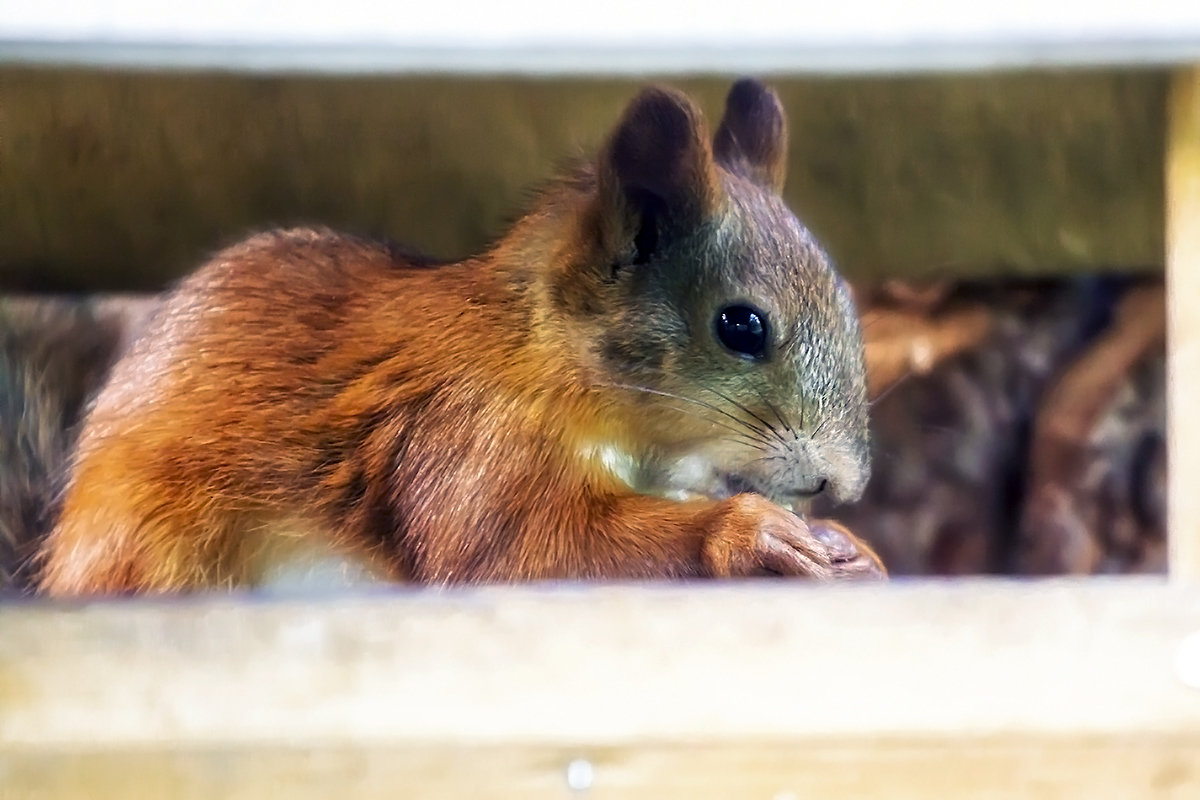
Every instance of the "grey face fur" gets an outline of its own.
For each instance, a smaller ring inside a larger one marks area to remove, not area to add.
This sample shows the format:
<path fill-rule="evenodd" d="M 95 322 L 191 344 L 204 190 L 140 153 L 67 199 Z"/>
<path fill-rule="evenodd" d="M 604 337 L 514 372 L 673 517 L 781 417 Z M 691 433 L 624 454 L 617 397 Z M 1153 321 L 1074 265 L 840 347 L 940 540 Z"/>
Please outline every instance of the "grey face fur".
<path fill-rule="evenodd" d="M 658 255 L 621 276 L 619 321 L 600 345 L 608 371 L 621 374 L 628 385 L 644 388 L 642 402 L 656 407 L 646 416 L 656 448 L 638 456 L 636 479 L 640 490 L 658 493 L 718 497 L 742 491 L 755 491 L 791 508 L 803 504 L 821 490 L 844 502 L 860 496 L 870 471 L 861 333 L 852 301 L 821 248 L 777 196 L 741 176 L 722 172 L 723 211 L 683 236 L 665 238 Z M 715 320 L 723 307 L 745 304 L 764 312 L 768 337 L 764 356 L 752 359 L 729 351 L 716 336 Z"/>
<path fill-rule="evenodd" d="M 794 509 L 824 490 L 842 502 L 860 497 L 869 473 L 866 393 L 861 333 L 851 299 L 824 252 L 779 197 L 785 172 L 786 124 L 778 97 L 756 81 L 743 80 L 732 87 L 720 127 L 711 139 L 700 113 L 683 94 L 664 89 L 648 88 L 631 103 L 596 165 L 594 194 L 581 228 L 580 261 L 569 264 L 554 289 L 569 340 L 581 343 L 583 363 L 594 366 L 598 382 L 627 391 L 625 444 L 601 443 L 596 450 L 609 468 L 640 491 L 678 497 L 699 495 L 716 498 L 751 490 Z M 717 335 L 716 318 L 732 305 L 749 306 L 766 319 L 766 347 L 752 357 L 729 349 Z"/>

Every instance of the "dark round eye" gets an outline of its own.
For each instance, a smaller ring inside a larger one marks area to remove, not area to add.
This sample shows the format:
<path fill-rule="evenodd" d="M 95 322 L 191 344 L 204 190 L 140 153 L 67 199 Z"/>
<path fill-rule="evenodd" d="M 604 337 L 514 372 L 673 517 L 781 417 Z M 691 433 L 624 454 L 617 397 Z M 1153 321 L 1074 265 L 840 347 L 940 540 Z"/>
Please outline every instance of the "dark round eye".
<path fill-rule="evenodd" d="M 766 315 L 752 307 L 743 305 L 731 305 L 720 310 L 715 321 L 717 336 L 725 347 L 738 354 L 754 358 L 760 358 L 764 355 L 767 341 Z"/>

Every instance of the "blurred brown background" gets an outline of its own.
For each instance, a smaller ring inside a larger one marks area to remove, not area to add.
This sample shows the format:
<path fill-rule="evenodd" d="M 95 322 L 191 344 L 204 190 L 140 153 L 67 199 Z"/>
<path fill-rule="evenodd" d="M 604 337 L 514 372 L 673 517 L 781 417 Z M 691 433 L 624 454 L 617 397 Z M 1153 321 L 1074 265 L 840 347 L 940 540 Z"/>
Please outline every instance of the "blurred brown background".
<path fill-rule="evenodd" d="M 599 143 L 642 81 L 463 77 L 330 77 L 88 71 L 0 66 L 0 287 L 8 289 L 155 289 L 194 266 L 205 253 L 260 226 L 318 221 L 364 233 L 385 234 L 445 257 L 479 249 L 520 210 L 525 193 L 564 160 L 588 152 Z M 1076 70 L 998 74 L 768 79 L 785 100 L 792 134 L 787 198 L 850 276 L 859 280 L 1159 269 L 1162 263 L 1164 130 L 1167 72 Z M 671 79 L 719 119 L 728 78 Z"/>
<path fill-rule="evenodd" d="M 1160 572 L 1164 568 L 1165 440 L 1162 269 L 1165 71 L 1076 70 L 1020 73 L 771 80 L 787 106 L 792 134 L 787 198 L 855 284 L 866 330 L 874 393 L 875 476 L 862 504 L 828 511 L 876 543 L 896 574 Z M 397 239 L 444 257 L 478 250 L 521 210 L 525 194 L 563 161 L 594 149 L 642 81 L 442 77 L 320 77 L 90 71 L 0 67 L 0 291 L 85 292 L 162 289 L 218 247 L 266 225 L 314 222 Z M 45 305 L 49 314 L 3 316 L 62 333 L 50 318 L 82 313 L 113 337 L 109 351 L 56 349 L 68 373 L 90 374 L 120 340 L 111 325 L 136 327 L 140 304 Z M 669 79 L 694 95 L 715 121 L 729 83 L 726 78 Z"/>

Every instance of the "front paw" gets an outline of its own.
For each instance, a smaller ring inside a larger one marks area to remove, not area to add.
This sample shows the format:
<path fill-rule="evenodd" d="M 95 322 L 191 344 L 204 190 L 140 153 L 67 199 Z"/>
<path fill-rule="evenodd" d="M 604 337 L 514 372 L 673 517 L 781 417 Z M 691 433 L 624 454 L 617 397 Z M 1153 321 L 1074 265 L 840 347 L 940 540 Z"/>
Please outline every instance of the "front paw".
<path fill-rule="evenodd" d="M 824 543 L 829 550 L 838 578 L 886 579 L 887 571 L 881 559 L 869 545 L 849 531 L 843 524 L 827 519 L 809 519 L 806 524 L 815 538 Z"/>
<path fill-rule="evenodd" d="M 825 580 L 868 578 L 880 579 L 886 575 L 883 565 L 873 551 L 839 524 L 825 520 L 809 522 L 757 494 L 740 494 L 721 502 L 709 524 L 702 551 L 702 559 L 709 574 L 715 577 L 728 577 L 771 574 L 810 577 Z"/>

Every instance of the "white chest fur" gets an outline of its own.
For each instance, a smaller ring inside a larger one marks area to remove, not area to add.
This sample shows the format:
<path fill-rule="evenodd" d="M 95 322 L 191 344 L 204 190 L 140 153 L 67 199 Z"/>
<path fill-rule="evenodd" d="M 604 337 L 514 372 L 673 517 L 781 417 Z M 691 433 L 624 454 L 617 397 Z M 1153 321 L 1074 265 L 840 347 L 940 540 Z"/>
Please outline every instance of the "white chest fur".
<path fill-rule="evenodd" d="M 265 524 L 251 534 L 253 553 L 246 563 L 245 580 L 251 587 L 273 593 L 301 593 L 320 592 L 380 584 L 389 582 L 369 560 L 333 545 L 333 538 L 313 524 L 305 521 L 288 520 Z"/>

